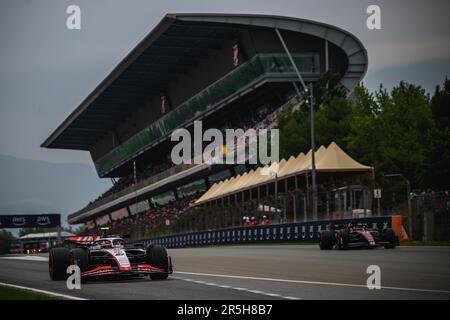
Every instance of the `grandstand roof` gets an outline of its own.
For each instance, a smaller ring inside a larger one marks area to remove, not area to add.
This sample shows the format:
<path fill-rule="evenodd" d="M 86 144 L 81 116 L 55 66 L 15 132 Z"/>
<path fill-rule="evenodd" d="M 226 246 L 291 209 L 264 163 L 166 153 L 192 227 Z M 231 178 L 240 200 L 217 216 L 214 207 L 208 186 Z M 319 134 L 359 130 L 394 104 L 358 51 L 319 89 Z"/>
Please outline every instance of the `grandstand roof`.
<path fill-rule="evenodd" d="M 237 28 L 274 28 L 302 33 L 325 39 L 343 49 L 347 56 L 349 64 L 341 83 L 350 90 L 363 78 L 367 68 L 367 53 L 360 41 L 351 34 L 334 26 L 302 19 L 276 16 L 243 14 L 194 14 L 167 14 L 158 24 L 119 64 L 58 127 L 42 144 L 42 147 L 62 149 L 90 150 L 95 142 L 118 125 L 125 117 L 138 109 L 149 95 L 159 95 L 170 82 L 175 80 L 179 75 L 185 73 L 188 67 L 197 65 L 201 60 L 208 59 L 213 51 L 219 48 L 221 41 L 234 39 Z"/>
<path fill-rule="evenodd" d="M 213 185 L 205 194 L 196 201 L 196 205 L 221 198 L 239 192 L 256 187 L 263 184 L 272 183 L 277 179 L 281 179 L 309 172 L 311 171 L 312 161 L 312 151 L 310 150 L 305 156 L 302 152 L 296 157 L 290 157 L 287 162 L 284 158 L 279 163 L 277 177 L 270 175 L 266 169 L 266 174 L 261 174 L 268 166 L 246 173 L 241 176 L 234 177 Z M 332 142 L 328 147 L 321 146 L 315 153 L 316 168 L 317 172 L 329 172 L 333 173 L 350 172 L 371 172 L 373 168 L 361 164 L 352 158 L 341 149 L 336 143 Z"/>

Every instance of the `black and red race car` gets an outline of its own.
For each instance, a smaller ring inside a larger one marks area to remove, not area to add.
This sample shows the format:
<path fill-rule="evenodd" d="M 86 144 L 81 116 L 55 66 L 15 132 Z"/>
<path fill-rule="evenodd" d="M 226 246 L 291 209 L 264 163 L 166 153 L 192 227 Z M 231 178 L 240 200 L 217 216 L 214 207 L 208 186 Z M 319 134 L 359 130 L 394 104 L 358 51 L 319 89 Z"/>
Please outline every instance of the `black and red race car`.
<path fill-rule="evenodd" d="M 164 247 L 159 245 L 151 245 L 146 248 L 143 245 L 130 247 L 126 247 L 122 238 L 114 236 L 88 236 L 84 237 L 72 237 L 65 241 L 65 246 L 51 249 L 49 256 L 49 272 L 51 280 L 65 280 L 69 276 L 65 273 L 69 265 L 78 265 L 80 268 L 82 281 L 90 278 L 103 276 L 134 276 L 149 275 L 152 280 L 158 279 L 159 280 L 167 279 L 168 275 L 172 273 L 172 264 L 171 259 Z"/>
<path fill-rule="evenodd" d="M 381 231 L 369 228 L 362 224 L 353 225 L 351 222 L 348 225 L 342 226 L 337 225 L 331 226 L 329 230 L 325 230 L 321 231 L 319 239 L 319 245 L 321 250 L 330 250 L 334 248 L 342 250 L 356 248 L 370 248 L 383 247 L 387 249 L 392 249 L 396 247 L 398 240 L 393 228 L 385 228 Z"/>

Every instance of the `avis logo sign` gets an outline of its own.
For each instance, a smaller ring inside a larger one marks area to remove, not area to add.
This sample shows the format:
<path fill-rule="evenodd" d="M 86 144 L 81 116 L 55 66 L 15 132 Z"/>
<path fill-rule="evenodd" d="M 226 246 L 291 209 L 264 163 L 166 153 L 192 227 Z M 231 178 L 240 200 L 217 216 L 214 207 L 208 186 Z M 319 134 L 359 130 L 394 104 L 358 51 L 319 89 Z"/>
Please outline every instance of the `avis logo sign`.
<path fill-rule="evenodd" d="M 367 278 L 366 285 L 369 290 L 377 289 L 377 290 L 381 289 L 381 270 L 379 266 L 377 265 L 371 265 L 367 267 L 366 273 L 370 276 Z"/>
<path fill-rule="evenodd" d="M 66 285 L 69 290 L 77 289 L 77 290 L 81 289 L 81 272 L 79 266 L 75 265 L 71 265 L 67 268 L 66 272 L 69 276 L 66 281 Z"/>

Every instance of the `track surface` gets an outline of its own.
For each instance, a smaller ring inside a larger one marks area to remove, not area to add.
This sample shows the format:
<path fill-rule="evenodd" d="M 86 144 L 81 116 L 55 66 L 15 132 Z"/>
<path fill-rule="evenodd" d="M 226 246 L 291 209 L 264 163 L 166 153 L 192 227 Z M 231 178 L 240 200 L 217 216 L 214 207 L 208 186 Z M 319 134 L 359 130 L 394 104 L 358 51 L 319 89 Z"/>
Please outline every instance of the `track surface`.
<path fill-rule="evenodd" d="M 0 282 L 25 286 L 90 299 L 227 299 L 243 300 L 248 299 L 439 299 L 450 299 L 450 248 L 426 247 L 402 247 L 392 250 L 321 251 L 315 246 L 305 246 L 288 245 L 284 246 L 237 246 L 208 248 L 174 249 L 168 250 L 174 264 L 174 274 L 165 281 L 152 281 L 146 278 L 111 281 L 94 281 L 83 284 L 81 290 L 68 290 L 64 281 L 56 282 L 50 281 L 48 274 L 48 267 L 45 256 L 30 260 L 0 258 Z M 367 275 L 366 270 L 369 265 L 378 265 L 381 269 L 381 290 L 369 290 L 366 286 Z"/>

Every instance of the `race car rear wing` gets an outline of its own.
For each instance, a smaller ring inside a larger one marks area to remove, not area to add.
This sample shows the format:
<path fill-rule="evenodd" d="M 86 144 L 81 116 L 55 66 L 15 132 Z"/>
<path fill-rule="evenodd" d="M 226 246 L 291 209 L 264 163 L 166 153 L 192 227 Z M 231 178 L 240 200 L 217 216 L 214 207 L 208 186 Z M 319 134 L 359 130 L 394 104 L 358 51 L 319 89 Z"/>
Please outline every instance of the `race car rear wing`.
<path fill-rule="evenodd" d="M 327 228 L 327 229 L 332 230 L 339 230 L 347 228 L 351 225 L 352 227 L 357 228 L 361 228 L 363 227 L 368 228 L 368 224 L 359 222 L 355 223 L 349 222 L 351 223 L 345 222 L 347 223 L 339 223 L 329 224 Z"/>
<path fill-rule="evenodd" d="M 127 243 L 126 242 L 125 247 L 130 248 L 145 248 L 145 246 L 144 242 L 140 242 L 136 243 L 132 243 L 132 244 Z"/>
<path fill-rule="evenodd" d="M 100 236 L 73 236 L 68 239 L 66 239 L 66 242 L 74 244 L 83 245 L 89 245 L 93 243 L 96 240 L 100 239 Z"/>

